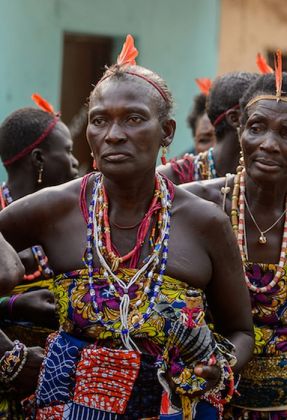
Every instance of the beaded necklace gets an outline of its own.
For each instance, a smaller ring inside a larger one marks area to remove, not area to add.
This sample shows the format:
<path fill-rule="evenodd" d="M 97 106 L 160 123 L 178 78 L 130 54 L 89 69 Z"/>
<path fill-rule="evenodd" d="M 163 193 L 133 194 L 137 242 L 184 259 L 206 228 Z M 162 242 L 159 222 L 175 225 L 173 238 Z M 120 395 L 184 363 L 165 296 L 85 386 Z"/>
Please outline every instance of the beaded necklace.
<path fill-rule="evenodd" d="M 216 172 L 214 159 L 213 152 L 213 147 L 211 147 L 207 151 L 199 153 L 195 158 L 194 163 L 194 179 L 195 181 L 202 180 L 218 178 L 216 177 L 218 176 Z"/>
<path fill-rule="evenodd" d="M 34 280 L 39 277 L 43 274 L 45 278 L 53 277 L 53 272 L 48 265 L 48 260 L 46 256 L 43 252 L 41 247 L 36 245 L 31 247 L 32 252 L 35 260 L 37 264 L 38 268 L 34 273 L 30 274 L 24 274 L 23 280 L 30 281 Z M 0 188 L 0 199 L 1 209 L 3 209 L 12 203 L 13 199 L 8 187 L 4 182 Z"/>
<path fill-rule="evenodd" d="M 156 299 L 159 293 L 166 267 L 168 252 L 168 244 L 170 224 L 170 218 L 171 198 L 168 189 L 164 180 L 158 173 L 156 176 L 160 190 L 162 214 L 162 226 L 155 244 L 150 254 L 144 261 L 142 266 L 130 280 L 127 284 L 118 277 L 105 259 L 103 245 L 100 233 L 104 228 L 103 217 L 103 211 L 96 217 L 98 202 L 103 202 L 103 179 L 102 174 L 96 177 L 92 195 L 92 199 L 89 208 L 89 214 L 87 228 L 87 245 L 85 257 L 85 261 L 88 268 L 89 288 L 92 303 L 94 310 L 97 315 L 97 321 L 104 327 L 110 331 L 119 334 L 126 349 L 138 349 L 136 345 L 130 337 L 130 333 L 135 330 L 140 328 L 150 316 L 154 307 Z M 119 329 L 113 326 L 119 322 L 111 321 L 104 321 L 95 296 L 93 273 L 94 272 L 93 259 L 93 247 L 98 257 L 103 270 L 103 274 L 109 286 L 111 293 L 118 297 L 120 302 Z M 140 299 L 135 304 L 131 311 L 130 309 L 130 298 L 128 293 L 131 286 L 141 279 L 146 281 L 147 284 Z M 137 308 L 142 304 L 143 298 L 151 294 L 148 305 L 144 313 L 141 313 Z M 160 265 L 159 273 L 157 278 L 154 273 L 159 261 Z M 115 283 L 120 287 L 122 294 L 116 294 Z M 156 278 L 152 286 L 152 279 Z M 162 253 L 161 260 L 159 254 Z"/>
<path fill-rule="evenodd" d="M 238 243 L 243 264 L 246 263 L 248 258 L 245 219 L 245 171 L 241 170 L 236 176 L 234 182 L 234 186 L 232 198 L 232 208 L 231 212 L 232 226 L 237 238 Z M 284 273 L 284 266 L 286 261 L 287 243 L 287 217 L 285 213 L 285 218 L 283 235 L 279 262 L 277 266 L 277 270 L 272 280 L 268 285 L 261 287 L 256 286 L 251 283 L 245 272 L 245 280 L 250 291 L 257 293 L 264 293 L 268 292 L 275 287 Z M 285 207 L 287 206 L 287 198 L 286 200 Z"/>

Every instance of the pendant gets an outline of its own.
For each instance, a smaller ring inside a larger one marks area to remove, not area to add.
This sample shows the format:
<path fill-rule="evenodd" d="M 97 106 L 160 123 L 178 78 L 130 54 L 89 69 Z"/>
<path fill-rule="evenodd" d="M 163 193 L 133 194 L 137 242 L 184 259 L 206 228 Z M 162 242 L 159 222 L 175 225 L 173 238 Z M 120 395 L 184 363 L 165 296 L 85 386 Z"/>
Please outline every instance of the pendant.
<path fill-rule="evenodd" d="M 260 244 L 266 244 L 267 242 L 267 238 L 265 237 L 263 233 L 261 233 L 261 234 L 258 241 L 259 241 Z"/>

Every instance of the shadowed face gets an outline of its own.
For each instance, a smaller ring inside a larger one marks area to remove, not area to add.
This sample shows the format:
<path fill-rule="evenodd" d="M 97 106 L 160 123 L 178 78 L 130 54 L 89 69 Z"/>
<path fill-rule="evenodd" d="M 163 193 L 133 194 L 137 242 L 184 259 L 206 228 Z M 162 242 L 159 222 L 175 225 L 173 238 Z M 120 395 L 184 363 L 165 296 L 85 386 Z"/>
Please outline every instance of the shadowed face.
<path fill-rule="evenodd" d="M 206 113 L 203 114 L 203 115 L 199 117 L 196 124 L 195 135 L 195 147 L 196 153 L 204 152 L 215 145 L 216 141 L 215 131 L 213 126 L 210 121 Z"/>
<path fill-rule="evenodd" d="M 66 125 L 60 121 L 59 121 L 52 131 L 49 137 L 49 146 L 47 150 L 43 148 L 43 182 L 42 186 L 51 186 L 60 184 L 74 179 L 78 174 L 78 162 L 72 153 L 73 147 L 73 143 L 70 132 Z"/>
<path fill-rule="evenodd" d="M 287 178 L 287 103 L 282 101 L 270 100 L 260 100 L 251 105 L 248 111 L 248 118 L 243 128 L 241 139 L 242 147 L 246 169 L 249 176 L 255 180 L 266 182 L 286 182 Z"/>
<path fill-rule="evenodd" d="M 157 156 L 161 144 L 163 144 L 164 132 L 163 125 L 159 119 L 157 102 L 150 88 L 145 81 L 124 80 L 126 81 L 109 79 L 100 85 L 95 94 L 91 98 L 87 131 L 87 138 L 97 164 L 98 169 L 106 176 L 124 177 L 147 173 L 155 170 Z"/>

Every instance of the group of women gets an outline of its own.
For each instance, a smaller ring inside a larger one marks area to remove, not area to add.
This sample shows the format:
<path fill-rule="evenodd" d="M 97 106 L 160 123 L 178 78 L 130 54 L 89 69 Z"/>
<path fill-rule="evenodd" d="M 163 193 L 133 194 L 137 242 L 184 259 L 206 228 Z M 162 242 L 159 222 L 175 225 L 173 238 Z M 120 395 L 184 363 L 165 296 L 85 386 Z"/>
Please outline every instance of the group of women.
<path fill-rule="evenodd" d="M 286 220 L 287 134 L 286 99 L 287 77 L 262 76 L 252 83 L 240 102 L 241 112 L 239 127 L 243 158 L 236 174 L 213 180 L 178 187 L 155 168 L 160 147 L 164 152 L 173 139 L 176 125 L 172 117 L 172 96 L 163 79 L 153 72 L 135 64 L 137 52 L 129 35 L 117 63 L 106 71 L 90 95 L 87 138 L 98 171 L 59 186 L 44 189 L 15 201 L 0 212 L 0 288 L 2 295 L 15 286 L 25 270 L 17 252 L 41 245 L 53 275 L 51 290 L 55 297 L 60 328 L 49 336 L 35 392 L 22 401 L 26 418 L 48 419 L 159 419 L 164 388 L 170 405 L 184 419 L 278 419 L 287 417 L 286 336 L 286 265 L 287 229 Z M 6 340 L 0 352 L 0 382 L 17 390 L 28 373 L 29 351 L 22 342 Z M 255 325 L 255 356 L 254 349 L 253 321 Z M 226 111 L 221 120 L 231 115 Z"/>

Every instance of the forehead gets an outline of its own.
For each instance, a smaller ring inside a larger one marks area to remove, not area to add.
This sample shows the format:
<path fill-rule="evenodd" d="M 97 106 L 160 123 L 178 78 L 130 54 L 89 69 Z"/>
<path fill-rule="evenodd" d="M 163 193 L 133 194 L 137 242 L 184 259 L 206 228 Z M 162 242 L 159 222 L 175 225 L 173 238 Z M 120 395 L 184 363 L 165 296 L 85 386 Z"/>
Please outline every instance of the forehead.
<path fill-rule="evenodd" d="M 71 147 L 73 143 L 72 141 L 71 134 L 68 128 L 62 121 L 58 121 L 53 130 L 50 137 L 50 141 L 53 146 L 54 150 L 56 149 L 60 149 L 68 147 Z"/>
<path fill-rule="evenodd" d="M 247 113 L 248 117 L 249 118 L 253 116 L 258 115 L 262 116 L 266 118 L 275 119 L 287 119 L 287 102 L 283 101 L 278 101 L 277 103 L 277 100 L 266 99 L 262 100 L 262 99 L 253 104 L 247 109 Z"/>
<path fill-rule="evenodd" d="M 89 110 L 97 108 L 101 109 L 120 108 L 141 108 L 148 111 L 153 112 L 157 111 L 158 107 L 158 103 L 155 97 L 153 90 L 154 88 L 145 81 L 140 79 L 139 80 L 131 78 L 130 80 L 122 80 L 108 79 L 102 82 L 93 93 L 90 102 Z"/>

